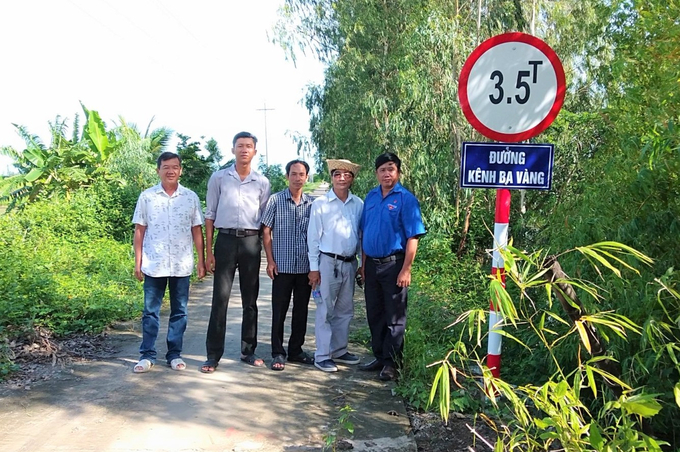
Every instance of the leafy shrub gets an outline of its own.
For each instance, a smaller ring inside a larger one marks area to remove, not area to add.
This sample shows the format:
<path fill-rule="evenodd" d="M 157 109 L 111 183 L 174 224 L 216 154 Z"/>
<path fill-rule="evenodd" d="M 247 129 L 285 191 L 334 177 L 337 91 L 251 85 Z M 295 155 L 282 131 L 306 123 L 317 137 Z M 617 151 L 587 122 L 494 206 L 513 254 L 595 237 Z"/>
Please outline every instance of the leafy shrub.
<path fill-rule="evenodd" d="M 0 327 L 22 328 L 35 325 L 49 327 L 57 336 L 77 332 L 98 332 L 114 320 L 132 318 L 138 311 L 141 298 L 139 286 L 131 276 L 133 257 L 131 246 L 116 241 L 106 235 L 98 218 L 97 201 L 95 197 L 78 194 L 68 199 L 30 204 L 23 212 L 0 216 L 0 227 L 4 232 L 0 240 L 0 265 L 6 270 L 0 273 L 0 290 L 4 295 L 0 302 Z"/>

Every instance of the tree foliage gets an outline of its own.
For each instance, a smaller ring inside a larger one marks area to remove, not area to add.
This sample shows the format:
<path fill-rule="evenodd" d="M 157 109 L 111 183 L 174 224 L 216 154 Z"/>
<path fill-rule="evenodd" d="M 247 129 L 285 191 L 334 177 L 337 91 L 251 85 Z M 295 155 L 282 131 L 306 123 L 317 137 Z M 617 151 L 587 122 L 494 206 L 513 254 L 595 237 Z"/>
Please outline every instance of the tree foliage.
<path fill-rule="evenodd" d="M 111 134 L 107 134 L 105 126 L 97 112 L 89 110 L 83 105 L 86 121 L 81 134 L 78 138 L 79 123 L 77 114 L 73 124 L 73 135 L 69 138 L 67 120 L 57 116 L 54 122 L 50 122 L 51 143 L 49 147 L 43 144 L 38 136 L 30 134 L 25 127 L 14 124 L 18 132 L 25 142 L 26 147 L 22 152 L 9 147 L 2 147 L 2 154 L 12 158 L 18 174 L 4 178 L 0 183 L 0 199 L 10 199 L 9 208 L 44 197 L 72 193 L 78 188 L 90 186 L 99 176 L 114 181 L 114 177 L 106 171 L 106 163 L 111 155 L 115 137 Z"/>
<path fill-rule="evenodd" d="M 207 184 L 211 174 L 218 169 L 222 156 L 217 142 L 212 138 L 205 143 L 204 149 L 201 149 L 200 142 L 194 141 L 188 136 L 178 133 L 179 141 L 176 148 L 177 154 L 182 158 L 182 172 L 181 183 L 195 192 L 201 199 L 205 199 L 207 191 Z"/>
<path fill-rule="evenodd" d="M 457 81 L 460 68 L 471 51 L 485 38 L 508 31 L 522 31 L 541 37 L 558 53 L 566 70 L 568 88 L 564 106 L 555 123 L 534 140 L 556 144 L 553 190 L 549 192 L 529 192 L 512 202 L 511 231 L 517 247 L 564 251 L 580 244 L 614 241 L 630 245 L 654 259 L 653 265 L 626 279 L 606 278 L 574 253 L 562 257 L 577 279 L 596 281 L 602 296 L 585 302 L 590 313 L 614 311 L 640 326 L 642 332 L 623 341 L 615 333 L 602 336 L 621 366 L 621 380 L 631 388 L 646 386 L 646 394 L 657 392 L 662 408 L 647 427 L 655 434 L 678 431 L 674 389 L 680 380 L 675 355 L 678 333 L 674 323 L 680 316 L 680 310 L 672 291 L 678 285 L 678 263 L 680 144 L 678 140 L 680 60 L 680 8 L 677 1 L 599 0 L 492 0 L 467 2 L 415 0 L 287 0 L 276 35 L 286 52 L 311 51 L 328 64 L 323 84 L 309 88 L 306 99 L 313 141 L 319 151 L 317 167 L 327 158 L 348 158 L 364 166 L 354 186 L 360 194 L 375 183 L 370 170 L 377 154 L 392 150 L 402 157 L 405 183 L 420 198 L 428 230 L 438 233 L 434 240 L 425 239 L 417 260 L 418 302 L 411 304 L 410 318 L 437 317 L 448 311 L 455 316 L 472 304 L 468 297 L 478 291 L 458 285 L 462 278 L 453 264 L 437 279 L 438 262 L 460 259 L 458 265 L 476 274 L 481 265 L 490 265 L 485 249 L 492 243 L 493 193 L 458 189 L 461 142 L 482 140 L 464 120 L 457 102 Z M 514 385 L 549 384 L 545 363 L 551 372 L 580 365 L 578 341 L 568 337 L 554 352 L 555 360 L 539 347 L 533 332 L 521 327 L 516 337 L 529 348 L 507 344 L 504 349 L 507 377 Z M 408 385 L 399 390 L 413 400 L 420 400 L 417 378 L 429 376 L 420 369 L 423 354 L 409 354 L 409 348 L 424 351 L 450 346 L 451 335 L 408 330 L 406 352 Z M 605 409 L 600 399 L 582 400 L 587 410 Z M 612 400 L 609 411 L 628 406 L 624 400 Z M 680 441 L 671 433 L 664 438 L 677 447 Z M 548 295 L 536 295 L 535 303 L 546 303 Z M 624 441 L 644 441 L 640 436 L 620 439 Z M 617 425 L 615 421 L 603 426 L 602 432 Z M 670 289 L 658 292 L 660 280 Z M 485 300 L 479 300 L 477 310 L 483 312 Z M 604 418 L 621 419 L 608 411 Z M 631 432 L 638 427 L 620 424 Z M 464 397 L 451 395 L 458 402 Z"/>

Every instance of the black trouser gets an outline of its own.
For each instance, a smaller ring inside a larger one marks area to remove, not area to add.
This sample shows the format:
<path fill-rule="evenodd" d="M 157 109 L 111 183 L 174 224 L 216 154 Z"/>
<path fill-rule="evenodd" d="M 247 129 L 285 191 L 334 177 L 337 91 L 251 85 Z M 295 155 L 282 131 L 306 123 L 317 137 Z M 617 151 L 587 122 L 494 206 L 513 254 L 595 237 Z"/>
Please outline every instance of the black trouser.
<path fill-rule="evenodd" d="M 242 302 L 243 314 L 241 334 L 241 352 L 245 355 L 254 354 L 257 344 L 257 329 L 258 315 L 257 300 L 259 289 L 259 276 L 261 257 L 261 241 L 258 235 L 239 237 L 220 233 L 217 236 L 214 248 L 215 264 L 214 284 L 211 311 L 206 340 L 207 358 L 211 360 L 219 361 L 224 353 L 225 342 L 227 309 L 236 268 L 239 270 L 239 280 Z"/>
<path fill-rule="evenodd" d="M 398 275 L 402 268 L 404 261 L 403 257 L 394 261 L 379 264 L 367 257 L 365 264 L 365 286 L 364 290 L 366 303 L 367 318 L 371 334 L 371 344 L 374 357 L 384 365 L 395 366 L 395 360 L 399 360 L 403 348 L 407 307 L 407 288 L 398 287 L 396 283 Z"/>
<path fill-rule="evenodd" d="M 295 357 L 301 354 L 305 338 L 308 318 L 308 308 L 311 290 L 309 283 L 308 273 L 298 274 L 279 273 L 274 279 L 272 285 L 272 324 L 271 337 L 272 357 L 279 355 L 286 356 L 283 345 L 284 324 L 289 307 L 292 293 L 293 297 L 293 305 L 291 327 L 291 333 L 288 344 L 288 356 Z"/>

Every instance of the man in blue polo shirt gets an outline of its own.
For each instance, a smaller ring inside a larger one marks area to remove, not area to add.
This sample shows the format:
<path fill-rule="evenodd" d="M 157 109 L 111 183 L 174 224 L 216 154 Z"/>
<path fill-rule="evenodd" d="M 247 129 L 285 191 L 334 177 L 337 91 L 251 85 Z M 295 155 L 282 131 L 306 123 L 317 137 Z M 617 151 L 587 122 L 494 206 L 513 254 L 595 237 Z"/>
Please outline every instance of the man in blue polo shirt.
<path fill-rule="evenodd" d="M 403 346 L 406 319 L 408 286 L 411 282 L 411 270 L 417 250 L 419 237 L 426 233 L 421 214 L 419 203 L 416 197 L 399 183 L 401 171 L 401 161 L 396 154 L 387 152 L 378 156 L 375 162 L 376 175 L 380 185 L 369 192 L 365 200 L 363 213 L 360 222 L 360 228 L 363 234 L 362 243 L 363 275 L 365 282 L 365 294 L 367 317 L 371 333 L 371 346 L 375 359 L 359 366 L 360 370 L 373 371 L 381 370 L 379 378 L 385 381 L 393 380 L 397 377 L 396 364 L 400 358 Z"/>

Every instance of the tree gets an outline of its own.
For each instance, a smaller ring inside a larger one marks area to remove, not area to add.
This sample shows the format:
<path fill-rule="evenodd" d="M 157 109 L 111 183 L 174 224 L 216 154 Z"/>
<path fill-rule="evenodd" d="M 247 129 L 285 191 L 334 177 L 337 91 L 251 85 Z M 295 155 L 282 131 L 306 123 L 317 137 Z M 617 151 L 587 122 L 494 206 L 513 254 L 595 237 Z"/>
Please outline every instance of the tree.
<path fill-rule="evenodd" d="M 212 138 L 206 142 L 204 150 L 200 148 L 200 142 L 194 141 L 188 136 L 178 133 L 179 142 L 176 147 L 177 153 L 182 158 L 182 176 L 181 180 L 182 184 L 196 192 L 201 199 L 204 199 L 207 192 L 207 184 L 211 174 L 219 168 L 219 163 L 222 158 L 217 142 Z M 203 150 L 208 151 L 206 156 L 202 155 Z"/>
<path fill-rule="evenodd" d="M 45 146 L 38 136 L 30 134 L 25 127 L 14 124 L 27 146 L 21 153 L 10 147 L 3 147 L 1 152 L 14 160 L 19 173 L 3 179 L 0 183 L 0 199 L 10 199 L 9 209 L 13 208 L 35 200 L 41 197 L 49 197 L 55 194 L 68 194 L 79 188 L 89 186 L 99 177 L 108 178 L 117 183 L 121 183 L 106 170 L 106 164 L 115 146 L 115 136 L 107 131 L 104 123 L 96 111 L 90 110 L 81 104 L 86 117 L 86 122 L 83 128 L 82 135 L 78 138 L 79 123 L 77 114 L 73 124 L 73 138 L 67 138 L 68 127 L 65 120 L 58 115 L 54 122 L 50 122 L 51 142 L 49 147 Z"/>
<path fill-rule="evenodd" d="M 264 162 L 264 158 L 260 156 L 258 167 L 258 171 L 266 177 L 270 181 L 271 187 L 271 192 L 275 193 L 285 189 L 287 186 L 287 181 L 282 165 L 278 164 L 274 165 L 268 165 Z"/>

